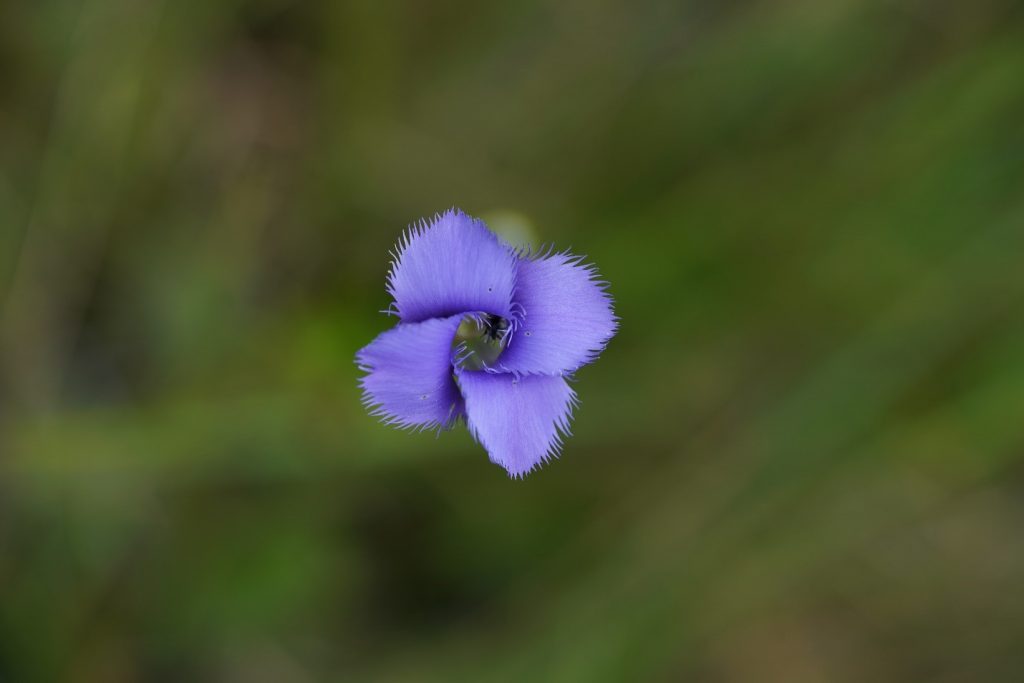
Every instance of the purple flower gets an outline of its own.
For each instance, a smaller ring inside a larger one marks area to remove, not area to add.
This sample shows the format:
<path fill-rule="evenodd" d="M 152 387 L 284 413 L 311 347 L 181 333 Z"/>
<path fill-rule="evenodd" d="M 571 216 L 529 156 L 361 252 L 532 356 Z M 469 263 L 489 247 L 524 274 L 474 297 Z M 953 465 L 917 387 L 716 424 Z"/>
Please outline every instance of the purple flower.
<path fill-rule="evenodd" d="M 364 404 L 387 423 L 406 428 L 448 428 L 463 417 L 475 439 L 485 447 L 492 462 L 503 466 L 512 477 L 521 477 L 558 454 L 578 399 L 567 381 L 578 368 L 595 360 L 618 328 L 610 298 L 594 267 L 567 253 L 526 254 L 515 250 L 495 236 L 483 222 L 454 209 L 410 228 L 400 239 L 386 286 L 394 301 L 391 310 L 401 321 L 357 353 L 356 362 L 367 374 L 360 380 Z"/>

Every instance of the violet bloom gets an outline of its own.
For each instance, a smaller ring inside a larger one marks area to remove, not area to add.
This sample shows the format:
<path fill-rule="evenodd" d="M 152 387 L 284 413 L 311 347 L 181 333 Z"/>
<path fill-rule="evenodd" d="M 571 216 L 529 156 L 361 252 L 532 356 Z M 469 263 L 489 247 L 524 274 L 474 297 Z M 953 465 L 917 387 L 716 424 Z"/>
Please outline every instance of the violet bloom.
<path fill-rule="evenodd" d="M 357 365 L 367 373 L 360 381 L 365 405 L 386 422 L 405 428 L 448 428 L 462 418 L 493 461 L 517 479 L 558 454 L 578 399 L 567 381 L 578 368 L 596 359 L 618 327 L 610 298 L 594 267 L 567 253 L 528 254 L 516 251 L 493 234 L 483 222 L 454 209 L 410 228 L 400 240 L 388 278 L 388 291 L 394 300 L 391 310 L 401 321 L 356 354 Z"/>

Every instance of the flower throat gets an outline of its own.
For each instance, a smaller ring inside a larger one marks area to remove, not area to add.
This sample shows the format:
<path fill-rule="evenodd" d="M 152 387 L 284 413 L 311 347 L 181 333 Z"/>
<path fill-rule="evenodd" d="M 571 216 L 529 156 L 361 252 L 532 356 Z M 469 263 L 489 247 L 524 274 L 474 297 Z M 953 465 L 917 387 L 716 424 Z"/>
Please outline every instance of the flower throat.
<path fill-rule="evenodd" d="M 491 314 L 471 314 L 464 317 L 459 326 L 453 341 L 455 363 L 465 370 L 476 371 L 494 366 L 507 344 L 509 325 L 508 321 L 500 316 Z"/>

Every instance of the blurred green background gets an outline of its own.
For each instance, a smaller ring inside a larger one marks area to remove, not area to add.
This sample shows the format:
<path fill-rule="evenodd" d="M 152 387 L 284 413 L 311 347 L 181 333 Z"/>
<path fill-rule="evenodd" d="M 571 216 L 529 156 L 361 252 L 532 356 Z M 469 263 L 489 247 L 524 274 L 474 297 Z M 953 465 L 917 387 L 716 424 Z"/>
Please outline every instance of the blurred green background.
<path fill-rule="evenodd" d="M 0 681 L 1018 681 L 1024 668 L 1024 7 L 1012 0 L 837 0 L 412 2 L 85 0 L 0 5 Z M 623 326 L 600 361 L 578 373 L 581 404 L 562 458 L 522 481 L 510 481 L 461 428 L 439 438 L 382 427 L 360 406 L 353 353 L 394 322 L 383 315 L 388 251 L 406 224 L 456 204 L 517 241 L 550 242 L 588 254 L 609 281 Z"/>

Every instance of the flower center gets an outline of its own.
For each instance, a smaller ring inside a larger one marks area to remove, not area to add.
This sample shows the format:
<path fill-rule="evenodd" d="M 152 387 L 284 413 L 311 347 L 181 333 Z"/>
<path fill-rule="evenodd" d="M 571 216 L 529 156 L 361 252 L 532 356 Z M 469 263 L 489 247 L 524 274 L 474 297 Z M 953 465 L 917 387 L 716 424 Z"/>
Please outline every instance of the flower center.
<path fill-rule="evenodd" d="M 490 314 L 471 314 L 464 317 L 459 326 L 453 341 L 453 349 L 455 353 L 455 362 L 461 368 L 472 371 L 481 370 L 496 363 L 507 343 L 509 324 L 507 320 L 499 316 Z"/>

